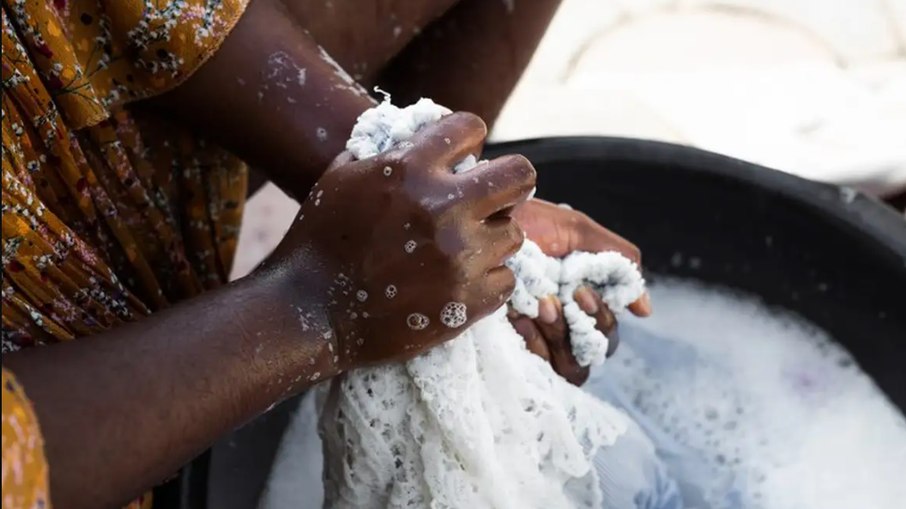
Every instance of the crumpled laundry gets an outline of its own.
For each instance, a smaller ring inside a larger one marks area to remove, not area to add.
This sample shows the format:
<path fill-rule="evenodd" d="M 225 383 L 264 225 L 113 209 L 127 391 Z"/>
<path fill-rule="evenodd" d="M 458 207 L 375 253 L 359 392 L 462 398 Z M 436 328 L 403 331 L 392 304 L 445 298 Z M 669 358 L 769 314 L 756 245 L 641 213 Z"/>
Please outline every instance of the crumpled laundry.
<path fill-rule="evenodd" d="M 529 352 L 507 318 L 504 308 L 472 325 L 455 339 L 404 363 L 355 370 L 331 381 L 322 393 L 320 431 L 324 445 L 325 508 L 353 508 L 597 508 L 605 506 L 594 461 L 598 452 L 613 445 L 627 429 L 629 420 L 621 411 L 589 395 L 558 376 L 547 362 Z M 581 365 L 600 364 L 604 359 L 608 341 L 572 299 L 578 285 L 591 285 L 614 312 L 618 312 L 642 295 L 646 283 L 635 264 L 618 253 L 576 253 L 560 260 L 545 256 L 537 245 L 528 239 L 508 263 L 518 282 L 508 305 L 527 316 L 537 316 L 539 298 L 557 294 L 562 301 L 575 355 Z M 405 143 L 416 131 L 451 112 L 424 98 L 408 108 L 399 108 L 386 101 L 361 115 L 346 146 L 356 158 L 364 159 Z M 476 158 L 472 155 L 455 167 L 454 171 L 482 171 Z"/>

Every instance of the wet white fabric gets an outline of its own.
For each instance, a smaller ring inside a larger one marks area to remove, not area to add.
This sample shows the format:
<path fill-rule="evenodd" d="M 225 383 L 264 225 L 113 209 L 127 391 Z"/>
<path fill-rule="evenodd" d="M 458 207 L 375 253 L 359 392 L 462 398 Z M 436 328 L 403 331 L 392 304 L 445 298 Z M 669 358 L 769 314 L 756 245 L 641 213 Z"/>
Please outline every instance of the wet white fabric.
<path fill-rule="evenodd" d="M 406 363 L 352 371 L 331 382 L 323 395 L 320 430 L 324 444 L 325 507 L 334 508 L 551 508 L 599 508 L 605 504 L 593 460 L 599 451 L 613 444 L 627 428 L 627 418 L 618 410 L 562 380 L 545 361 L 527 351 L 524 342 L 507 321 L 504 308 L 468 328 L 459 337 Z M 545 256 L 535 244 L 528 240 L 509 264 L 519 281 L 510 305 L 524 314 L 537 317 L 538 297 L 559 294 L 565 304 L 565 315 L 578 346 L 575 354 L 585 364 L 602 362 L 608 341 L 573 301 L 572 293 L 583 281 L 598 289 L 610 309 L 621 310 L 644 292 L 644 282 L 635 264 L 617 253 L 577 254 L 560 261 Z M 358 158 L 367 158 L 405 143 L 417 131 L 450 111 L 424 98 L 403 110 L 386 102 L 362 114 L 346 147 Z M 457 165 L 455 171 L 482 171 L 474 156 Z"/>

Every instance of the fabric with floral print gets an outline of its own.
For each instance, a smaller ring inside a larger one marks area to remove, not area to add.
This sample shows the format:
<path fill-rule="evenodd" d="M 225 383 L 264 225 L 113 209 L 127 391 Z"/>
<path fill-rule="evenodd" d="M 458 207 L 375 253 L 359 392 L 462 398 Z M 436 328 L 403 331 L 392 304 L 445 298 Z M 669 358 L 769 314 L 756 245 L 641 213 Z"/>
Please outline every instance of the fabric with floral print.
<path fill-rule="evenodd" d="M 34 413 L 20 386 L 11 373 L 2 369 L 2 496 L 2 508 L 36 508 L 49 507 L 47 465 L 44 455 L 43 442 Z"/>
<path fill-rule="evenodd" d="M 2 333 L 0 341 L 4 353 L 26 347 L 76 339 L 108 329 L 225 283 L 232 263 L 247 187 L 247 166 L 233 155 L 143 110 L 132 108 L 130 102 L 165 92 L 187 79 L 220 45 L 243 12 L 248 0 L 2 0 Z M 46 490 L 46 465 L 22 472 L 12 490 Z M 4 495 L 7 491 L 6 448 L 26 447 L 6 427 L 6 395 L 4 391 Z M 4 497 L 3 507 L 39 507 L 35 505 L 8 505 Z"/>

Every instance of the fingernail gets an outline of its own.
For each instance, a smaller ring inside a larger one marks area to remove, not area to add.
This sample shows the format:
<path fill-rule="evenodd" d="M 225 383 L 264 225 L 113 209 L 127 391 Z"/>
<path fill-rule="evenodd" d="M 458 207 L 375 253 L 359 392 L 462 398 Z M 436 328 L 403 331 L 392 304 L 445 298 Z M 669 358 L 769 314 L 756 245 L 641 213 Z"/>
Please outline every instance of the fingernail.
<path fill-rule="evenodd" d="M 587 314 L 596 314 L 599 310 L 597 302 L 591 289 L 587 287 L 581 287 L 575 292 L 574 297 L 580 308 Z"/>
<path fill-rule="evenodd" d="M 557 319 L 557 309 L 553 297 L 545 297 L 539 301 L 539 318 L 542 323 L 549 324 L 553 324 Z"/>
<path fill-rule="evenodd" d="M 650 297 L 647 291 L 639 298 L 639 310 L 643 316 L 649 316 L 652 312 L 652 306 L 650 301 Z"/>

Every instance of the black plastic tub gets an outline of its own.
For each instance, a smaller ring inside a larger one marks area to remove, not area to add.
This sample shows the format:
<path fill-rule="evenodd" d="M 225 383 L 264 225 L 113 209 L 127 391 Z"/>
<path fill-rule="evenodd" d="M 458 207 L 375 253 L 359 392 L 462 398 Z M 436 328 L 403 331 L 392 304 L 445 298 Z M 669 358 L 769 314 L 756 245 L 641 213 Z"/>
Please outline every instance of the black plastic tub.
<path fill-rule="evenodd" d="M 591 137 L 530 140 L 488 146 L 486 156 L 520 152 L 533 161 L 539 173 L 539 196 L 552 201 L 568 203 L 641 246 L 647 271 L 717 283 L 759 295 L 769 304 L 791 309 L 827 331 L 846 347 L 898 407 L 906 413 L 906 221 L 901 214 L 879 202 L 847 189 L 813 182 L 745 162 L 683 146 L 627 139 Z M 295 401 L 288 401 L 216 445 L 183 472 L 178 480 L 156 494 L 161 507 L 180 507 L 186 509 L 254 509 L 269 472 L 275 451 Z M 699 262 L 692 264 L 682 262 L 695 257 Z"/>

